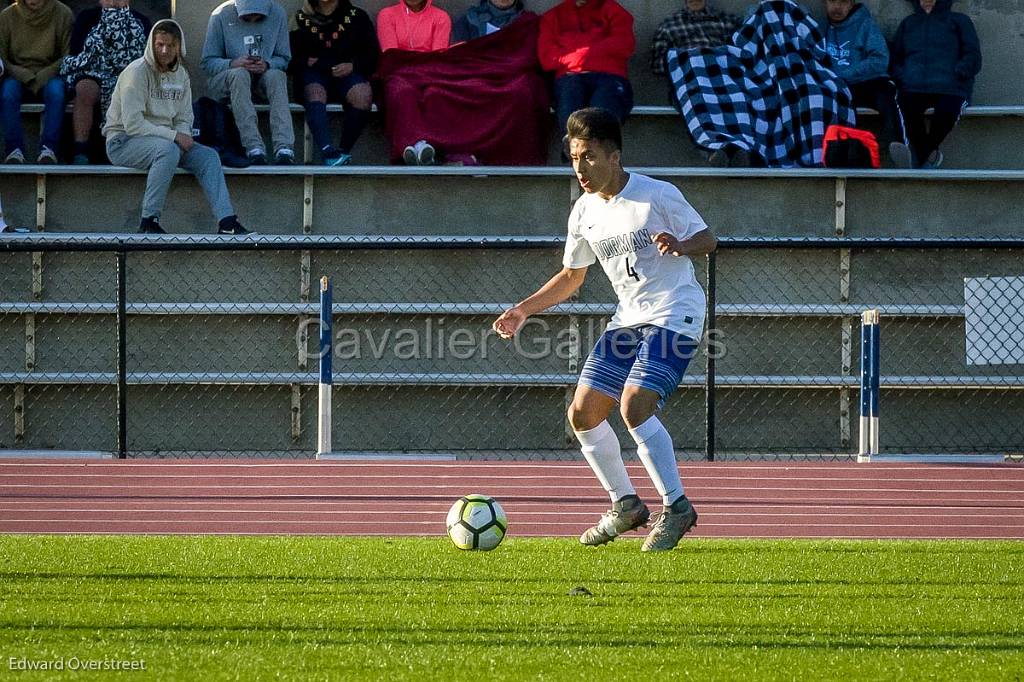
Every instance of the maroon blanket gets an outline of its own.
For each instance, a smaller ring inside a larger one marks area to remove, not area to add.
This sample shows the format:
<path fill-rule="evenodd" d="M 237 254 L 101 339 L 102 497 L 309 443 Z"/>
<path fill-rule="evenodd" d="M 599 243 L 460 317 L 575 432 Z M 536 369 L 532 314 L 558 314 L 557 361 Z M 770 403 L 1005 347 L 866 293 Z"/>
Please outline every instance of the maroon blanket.
<path fill-rule="evenodd" d="M 395 50 L 385 52 L 375 77 L 384 94 L 384 108 L 392 162 L 400 161 L 404 147 L 424 138 L 442 154 L 474 155 L 480 163 L 490 165 L 543 165 L 547 158 L 549 114 L 549 95 L 540 71 L 536 53 L 539 17 L 529 12 L 496 33 L 432 53 L 423 53 Z"/>

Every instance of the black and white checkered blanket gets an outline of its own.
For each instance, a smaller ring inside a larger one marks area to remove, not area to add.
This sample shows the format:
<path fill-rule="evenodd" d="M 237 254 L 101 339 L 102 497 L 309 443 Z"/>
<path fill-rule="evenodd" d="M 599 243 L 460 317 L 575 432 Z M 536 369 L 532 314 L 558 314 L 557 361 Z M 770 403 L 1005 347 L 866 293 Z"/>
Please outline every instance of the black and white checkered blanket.
<path fill-rule="evenodd" d="M 822 36 L 814 19 L 792 0 L 762 0 L 754 12 L 735 33 L 730 44 L 720 48 L 668 52 L 668 70 L 677 104 L 697 145 L 715 150 L 731 144 L 759 155 L 769 167 L 822 166 L 822 139 L 827 127 L 832 124 L 855 125 L 855 114 L 849 90 L 830 67 L 830 58 L 822 47 Z"/>

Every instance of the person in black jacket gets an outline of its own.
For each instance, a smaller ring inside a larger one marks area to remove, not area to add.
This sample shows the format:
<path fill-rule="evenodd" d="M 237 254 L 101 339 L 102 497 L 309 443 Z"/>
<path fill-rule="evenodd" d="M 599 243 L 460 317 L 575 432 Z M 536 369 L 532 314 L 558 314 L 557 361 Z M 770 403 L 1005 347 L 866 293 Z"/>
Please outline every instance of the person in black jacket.
<path fill-rule="evenodd" d="M 351 160 L 351 150 L 368 121 L 372 104 L 372 91 L 369 81 L 376 67 L 379 49 L 375 28 L 366 12 L 351 5 L 349 0 L 307 0 L 295 15 L 291 29 L 292 71 L 295 79 L 294 90 L 301 95 L 311 133 L 325 165 L 332 166 L 347 165 Z M 337 146 L 332 145 L 325 104 L 330 101 L 344 102 L 343 130 Z"/>
<path fill-rule="evenodd" d="M 901 23 L 895 36 L 892 51 L 892 75 L 900 90 L 899 101 L 904 117 L 908 135 L 918 167 L 938 168 L 944 160 L 939 146 L 955 126 L 964 107 L 970 99 L 975 77 L 981 69 L 982 61 L 978 37 L 972 22 L 966 15 L 951 11 L 952 0 L 910 0 L 914 5 L 914 12 Z M 924 113 L 927 108 L 934 108 L 930 129 L 926 129 Z"/>
<path fill-rule="evenodd" d="M 73 93 L 72 115 L 74 139 L 74 164 L 81 165 L 89 163 L 88 144 L 94 122 L 96 109 L 99 104 L 101 127 L 118 76 L 129 63 L 143 56 L 151 25 L 149 19 L 142 14 L 129 8 L 129 0 L 99 0 L 96 6 L 83 10 L 76 18 L 71 34 L 69 54 L 62 62 L 60 72 L 69 91 Z"/>

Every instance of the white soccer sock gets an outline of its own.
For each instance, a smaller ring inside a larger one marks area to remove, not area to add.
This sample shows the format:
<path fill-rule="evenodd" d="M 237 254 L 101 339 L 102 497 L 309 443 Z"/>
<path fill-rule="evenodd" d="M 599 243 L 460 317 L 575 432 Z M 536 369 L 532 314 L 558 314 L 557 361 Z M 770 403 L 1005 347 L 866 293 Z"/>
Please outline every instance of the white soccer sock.
<path fill-rule="evenodd" d="M 609 494 L 613 503 L 628 495 L 635 495 L 635 490 L 630 480 L 622 458 L 619 440 L 606 419 L 593 429 L 574 432 L 581 445 L 582 453 L 604 488 Z"/>
<path fill-rule="evenodd" d="M 656 415 L 633 429 L 628 430 L 638 446 L 637 452 L 656 488 L 662 496 L 664 505 L 668 506 L 683 496 L 684 490 L 675 456 L 671 437 Z"/>

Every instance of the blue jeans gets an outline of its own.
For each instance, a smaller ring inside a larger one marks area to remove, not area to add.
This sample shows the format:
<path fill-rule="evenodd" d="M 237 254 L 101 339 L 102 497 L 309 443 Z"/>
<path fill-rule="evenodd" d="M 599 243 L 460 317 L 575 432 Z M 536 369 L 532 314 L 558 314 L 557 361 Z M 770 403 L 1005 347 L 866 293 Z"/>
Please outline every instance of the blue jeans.
<path fill-rule="evenodd" d="M 0 84 L 0 116 L 3 122 L 6 151 L 8 154 L 16 149 L 24 151 L 25 143 L 20 109 L 26 89 L 24 85 L 12 77 L 7 77 Z M 62 78 L 56 77 L 48 81 L 42 92 L 42 99 L 45 106 L 42 126 L 41 145 L 56 151 L 59 142 L 65 107 L 65 87 Z"/>
<path fill-rule="evenodd" d="M 589 72 L 577 74 L 568 74 L 557 79 L 554 84 L 556 113 L 561 133 L 565 135 L 567 118 L 575 111 L 587 107 L 599 107 L 607 110 L 617 117 L 620 123 L 624 122 L 633 106 L 633 91 L 627 79 L 609 73 Z"/>

